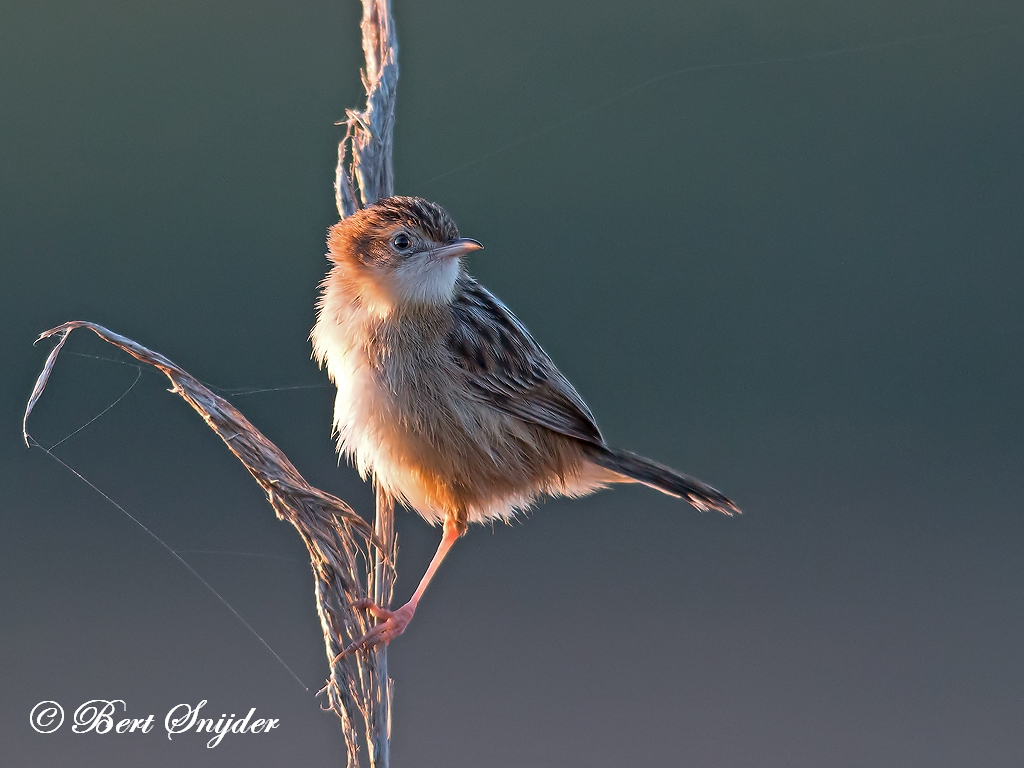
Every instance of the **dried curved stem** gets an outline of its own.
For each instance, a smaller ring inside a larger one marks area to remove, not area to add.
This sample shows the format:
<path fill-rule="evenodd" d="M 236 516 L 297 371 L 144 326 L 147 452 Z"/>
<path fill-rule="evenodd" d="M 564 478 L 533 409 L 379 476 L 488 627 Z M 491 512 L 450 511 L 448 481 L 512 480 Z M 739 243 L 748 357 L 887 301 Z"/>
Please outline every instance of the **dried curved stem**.
<path fill-rule="evenodd" d="M 85 321 L 71 321 L 42 334 L 41 338 L 57 337 L 27 404 L 22 427 L 28 444 L 27 421 L 44 390 L 61 349 L 74 328 L 85 328 L 136 358 L 162 371 L 173 382 L 173 390 L 197 411 L 259 483 L 278 517 L 293 524 L 307 546 L 314 574 L 316 603 L 331 672 L 324 690 L 330 708 L 341 719 L 349 768 L 359 765 L 360 738 L 356 717 L 360 718 L 370 768 L 388 768 L 389 758 L 391 682 L 387 675 L 386 647 L 342 656 L 342 650 L 369 630 L 369 616 L 352 608 L 371 594 L 378 606 L 390 603 L 395 576 L 396 543 L 393 524 L 393 501 L 378 493 L 375 527 L 371 527 L 342 500 L 310 485 L 281 451 L 254 427 L 236 408 L 164 356 L 96 324 Z M 368 97 L 363 111 L 347 110 L 346 133 L 339 146 L 335 186 L 336 203 L 341 218 L 394 192 L 392 157 L 395 100 L 398 76 L 396 35 L 389 0 L 363 0 L 362 40 L 366 63 L 361 77 Z"/>
<path fill-rule="evenodd" d="M 40 338 L 59 337 L 36 382 L 25 411 L 22 430 L 28 445 L 27 421 L 43 393 L 58 356 L 71 332 L 78 327 L 92 330 L 97 336 L 165 374 L 174 385 L 171 391 L 179 395 L 195 409 L 235 455 L 264 490 L 278 517 L 292 524 L 300 534 L 309 553 L 315 578 L 316 601 L 331 671 L 325 690 L 329 706 L 341 719 L 347 747 L 349 767 L 358 765 L 359 737 L 353 717 L 357 712 L 363 721 L 367 738 L 386 720 L 386 704 L 381 718 L 381 695 L 388 688 L 386 670 L 374 654 L 352 654 L 338 660 L 339 652 L 370 629 L 368 617 L 351 607 L 369 595 L 363 566 L 371 561 L 369 550 L 388 553 L 375 567 L 378 583 L 393 584 L 393 548 L 385 547 L 368 524 L 341 499 L 309 484 L 283 453 L 258 430 L 233 405 L 210 390 L 189 373 L 159 353 L 96 324 L 85 321 L 72 321 L 43 333 Z M 371 766 L 382 764 L 371 756 Z M 380 746 L 370 753 L 380 756 Z"/>

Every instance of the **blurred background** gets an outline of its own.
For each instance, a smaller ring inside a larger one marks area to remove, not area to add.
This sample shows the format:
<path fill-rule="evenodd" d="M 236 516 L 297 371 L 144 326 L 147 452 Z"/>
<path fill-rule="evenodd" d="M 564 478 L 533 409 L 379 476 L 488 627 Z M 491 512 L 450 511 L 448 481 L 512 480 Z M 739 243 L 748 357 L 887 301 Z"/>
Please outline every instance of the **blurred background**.
<path fill-rule="evenodd" d="M 392 644 L 395 766 L 1015 766 L 1024 761 L 1023 544 L 1024 228 L 1024 7 L 1004 0 L 863 3 L 730 0 L 475 3 L 395 1 L 401 64 L 395 158 L 397 191 L 438 200 L 486 250 L 470 258 L 470 270 L 518 314 L 590 403 L 610 443 L 649 455 L 719 486 L 745 510 L 739 519 L 710 516 L 642 487 L 544 504 L 513 525 L 474 529 L 451 553 L 407 634 Z M 9 766 L 340 765 L 339 724 L 221 603 L 135 523 L 43 452 L 20 443 L 20 414 L 49 346 L 31 347 L 36 334 L 67 319 L 91 319 L 165 354 L 208 383 L 229 390 L 284 388 L 232 399 L 317 484 L 371 514 L 371 490 L 335 458 L 330 431 L 333 392 L 310 358 L 309 334 L 327 227 L 336 220 L 331 183 L 344 108 L 361 104 L 358 2 L 15 0 L 4 5 L 0 33 L 0 254 L 3 261 L 0 408 L 0 740 Z M 292 527 L 278 521 L 243 468 L 153 370 L 116 407 L 54 452 L 172 546 L 231 603 L 314 692 L 327 674 L 306 554 Z M 125 392 L 137 375 L 122 355 L 80 331 L 68 344 L 29 429 L 46 446 L 64 438 Z M 157 716 L 150 735 L 37 735 L 27 714 L 43 698 L 73 707 L 93 698 L 124 698 L 131 717 Z M 158 723 L 173 705 L 208 699 L 208 711 L 281 718 L 270 735 L 229 737 L 214 750 L 193 734 L 167 741 Z M 400 512 L 399 600 L 411 594 L 441 533 Z"/>

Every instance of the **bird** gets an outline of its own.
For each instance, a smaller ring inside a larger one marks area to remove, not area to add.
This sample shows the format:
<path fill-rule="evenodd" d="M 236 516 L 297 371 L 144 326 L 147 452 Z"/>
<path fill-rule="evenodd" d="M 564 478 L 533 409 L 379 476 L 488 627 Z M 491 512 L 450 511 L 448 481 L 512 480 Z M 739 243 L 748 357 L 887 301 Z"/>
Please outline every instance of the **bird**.
<path fill-rule="evenodd" d="M 364 479 L 371 478 L 378 491 L 444 529 L 439 547 L 410 600 L 394 611 L 365 598 L 355 607 L 369 611 L 379 622 L 342 653 L 388 643 L 406 630 L 427 587 L 453 544 L 473 524 L 509 519 L 543 497 L 580 497 L 611 484 L 638 482 L 687 501 L 698 510 L 737 514 L 739 508 L 719 490 L 652 460 L 607 445 L 587 404 L 517 317 L 465 270 L 464 257 L 484 247 L 476 240 L 463 237 L 445 208 L 419 197 L 390 196 L 361 208 L 329 229 L 327 243 L 330 268 L 320 287 L 311 339 L 315 358 L 337 387 L 332 424 L 339 454 L 352 461 Z"/>

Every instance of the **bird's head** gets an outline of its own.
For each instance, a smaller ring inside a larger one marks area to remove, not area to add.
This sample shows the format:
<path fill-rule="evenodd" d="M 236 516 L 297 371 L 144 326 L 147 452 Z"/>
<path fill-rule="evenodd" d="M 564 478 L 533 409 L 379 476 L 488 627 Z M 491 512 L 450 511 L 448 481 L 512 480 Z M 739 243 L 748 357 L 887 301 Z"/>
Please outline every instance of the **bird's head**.
<path fill-rule="evenodd" d="M 440 206 L 420 198 L 396 196 L 382 199 L 346 218 L 331 228 L 328 239 L 329 257 L 336 266 L 327 282 L 337 279 L 367 302 L 387 309 L 413 304 L 443 304 L 451 301 L 461 266 L 461 256 L 484 247 L 475 240 L 459 237 L 458 229 L 447 212 Z"/>

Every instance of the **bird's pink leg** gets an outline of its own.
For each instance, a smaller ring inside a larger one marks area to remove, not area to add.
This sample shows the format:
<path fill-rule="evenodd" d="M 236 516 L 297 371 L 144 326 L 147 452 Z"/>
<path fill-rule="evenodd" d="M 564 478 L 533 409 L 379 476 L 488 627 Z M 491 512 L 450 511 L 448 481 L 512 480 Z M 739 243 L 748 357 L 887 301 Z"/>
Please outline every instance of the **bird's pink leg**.
<path fill-rule="evenodd" d="M 366 649 L 382 643 L 386 644 L 405 631 L 415 612 L 420 599 L 448 551 L 466 528 L 449 519 L 444 522 L 443 536 L 438 548 L 430 564 L 412 597 L 406 604 L 394 611 L 379 606 L 369 599 L 360 600 L 353 607 L 366 610 L 382 621 L 361 637 L 351 643 L 339 656 L 343 656 L 357 649 Z"/>

